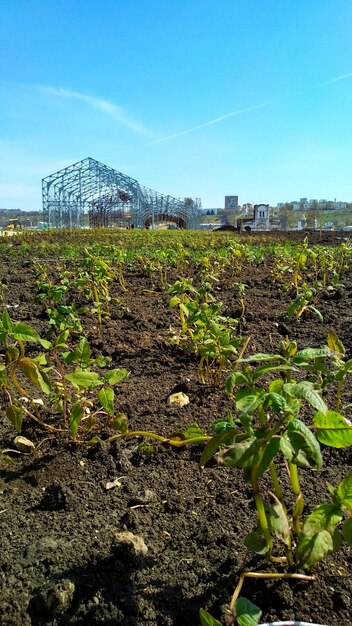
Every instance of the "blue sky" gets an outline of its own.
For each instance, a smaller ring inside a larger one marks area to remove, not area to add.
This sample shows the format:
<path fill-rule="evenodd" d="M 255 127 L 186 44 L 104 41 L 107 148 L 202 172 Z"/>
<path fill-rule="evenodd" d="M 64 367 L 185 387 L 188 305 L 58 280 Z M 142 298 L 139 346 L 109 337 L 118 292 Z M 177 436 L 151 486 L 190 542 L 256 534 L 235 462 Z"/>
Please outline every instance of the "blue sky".
<path fill-rule="evenodd" d="M 239 195 L 239 202 L 277 202 L 308 197 L 351 201 L 352 129 L 352 1 L 343 0 L 0 0 L 0 208 L 41 209 L 41 179 L 89 155 L 159 192 L 176 196 L 200 197 L 205 208 L 223 206 L 224 195 Z"/>

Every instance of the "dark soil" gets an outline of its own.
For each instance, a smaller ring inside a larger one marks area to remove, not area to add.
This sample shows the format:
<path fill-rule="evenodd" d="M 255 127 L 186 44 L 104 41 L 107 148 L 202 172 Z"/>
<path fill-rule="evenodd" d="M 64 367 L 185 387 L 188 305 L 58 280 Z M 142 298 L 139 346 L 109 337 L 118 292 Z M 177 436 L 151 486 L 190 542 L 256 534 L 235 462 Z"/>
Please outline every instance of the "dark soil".
<path fill-rule="evenodd" d="M 0 622 L 3 626 L 56 625 L 197 626 L 200 606 L 206 609 L 224 624 L 228 623 L 227 606 L 242 570 L 272 571 L 272 567 L 243 548 L 243 537 L 254 527 L 255 513 L 251 493 L 240 469 L 228 469 L 211 463 L 201 472 L 198 466 L 202 446 L 176 449 L 158 444 L 150 457 L 138 448 L 140 439 L 90 447 L 74 444 L 64 437 L 47 434 L 26 422 L 23 433 L 38 446 L 32 455 L 23 455 L 13 464 L 0 465 L 0 528 L 2 543 L 0 562 Z M 101 338 L 97 334 L 95 318 L 87 316 L 84 329 L 94 352 L 112 356 L 112 366 L 129 368 L 130 376 L 118 389 L 115 408 L 128 416 L 130 429 L 151 430 L 166 436 L 195 422 L 207 431 L 214 420 L 233 408 L 222 387 L 198 383 L 198 360 L 170 343 L 169 326 L 177 326 L 177 313 L 168 309 L 168 295 L 163 291 L 157 275 L 148 278 L 132 269 L 126 276 L 127 292 L 114 288 L 121 304 L 112 307 L 111 320 L 106 320 Z M 282 295 L 270 277 L 270 263 L 247 267 L 235 280 L 246 283 L 246 323 L 242 333 L 251 336 L 249 351 L 274 352 L 286 334 L 302 348 L 323 346 L 329 329 L 333 328 L 346 346 L 348 358 L 352 358 L 351 313 L 352 300 L 351 271 L 344 278 L 344 286 L 320 297 L 316 305 L 325 318 L 321 324 L 312 313 L 297 322 L 285 323 L 282 316 L 290 300 L 289 294 Z M 242 593 L 263 609 L 262 621 L 303 620 L 333 626 L 352 624 L 350 552 L 346 546 L 313 569 L 313 582 L 259 580 L 246 580 Z M 31 262 L 3 261 L 0 278 L 7 287 L 2 298 L 12 317 L 34 326 L 42 335 L 47 327 L 42 305 L 34 303 L 34 270 Z M 329 501 L 325 481 L 335 485 L 352 469 L 352 450 L 323 449 L 324 465 L 322 472 L 300 471 L 307 513 L 317 504 Z M 235 317 L 239 306 L 232 279 L 225 275 L 218 286 L 217 297 L 224 303 L 223 314 Z M 0 448 L 11 448 L 16 433 L 1 410 Z M 166 403 L 172 391 L 185 391 L 191 403 L 175 410 Z M 117 486 L 107 490 L 106 484 L 119 478 Z M 352 402 L 349 386 L 345 404 Z M 177 277 L 168 275 L 169 283 Z"/>

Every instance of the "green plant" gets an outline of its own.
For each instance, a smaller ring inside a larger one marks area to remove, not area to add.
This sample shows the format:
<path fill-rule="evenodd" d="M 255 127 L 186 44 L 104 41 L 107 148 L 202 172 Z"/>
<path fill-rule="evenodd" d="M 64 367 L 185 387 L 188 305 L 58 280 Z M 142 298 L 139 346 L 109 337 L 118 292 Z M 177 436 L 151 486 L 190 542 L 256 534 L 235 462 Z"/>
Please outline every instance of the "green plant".
<path fill-rule="evenodd" d="M 79 334 L 83 331 L 78 311 L 74 303 L 68 305 L 65 301 L 65 296 L 68 290 L 68 278 L 58 284 L 54 284 L 48 276 L 46 268 L 42 268 L 36 280 L 36 289 L 37 287 L 36 301 L 46 304 L 46 311 L 51 329 L 58 333 L 68 329 L 75 333 Z"/>
<path fill-rule="evenodd" d="M 309 311 L 316 315 L 321 322 L 323 322 L 323 317 L 320 311 L 312 304 L 316 291 L 313 287 L 308 288 L 305 282 L 303 286 L 298 289 L 296 298 L 289 306 L 284 317 L 288 321 L 292 320 L 292 318 L 299 320 L 305 311 Z"/>
<path fill-rule="evenodd" d="M 58 339 L 54 347 L 55 352 L 51 355 L 53 363 L 50 402 L 56 412 L 62 416 L 63 428 L 68 428 L 72 438 L 75 442 L 80 426 L 86 434 L 97 430 L 101 431 L 112 423 L 115 417 L 114 399 L 115 395 L 113 387 L 121 383 L 129 375 L 129 371 L 123 368 L 106 369 L 101 375 L 96 369 L 105 368 L 111 359 L 100 355 L 96 358 L 91 358 L 91 352 L 88 340 L 83 336 L 74 350 L 65 350 L 67 336 L 65 332 Z M 74 370 L 68 372 L 66 368 L 74 366 Z M 60 356 L 58 350 L 62 351 Z"/>
<path fill-rule="evenodd" d="M 245 290 L 247 286 L 245 283 L 234 283 L 234 286 L 238 294 L 241 311 L 240 315 L 238 319 L 240 326 L 244 326 L 245 324 L 245 301 L 244 296 Z"/>
<path fill-rule="evenodd" d="M 234 370 L 227 382 L 227 393 L 235 398 L 236 419 L 215 422 L 213 427 L 214 437 L 205 447 L 200 462 L 202 468 L 215 453 L 218 461 L 227 466 L 242 468 L 251 486 L 257 513 L 257 527 L 244 539 L 247 547 L 275 562 L 285 562 L 290 566 L 308 568 L 339 547 L 340 527 L 346 515 L 348 520 L 342 525 L 342 533 L 347 542 L 351 544 L 352 490 L 352 474 L 335 489 L 329 488 L 333 496 L 333 504 L 317 506 L 311 514 L 302 519 L 304 500 L 299 478 L 298 468 L 318 470 L 323 466 L 319 442 L 336 447 L 346 447 L 352 444 L 352 425 L 342 416 L 328 409 L 317 386 L 309 380 L 296 380 L 292 378 L 303 355 L 297 352 L 294 344 L 287 342 L 283 346 L 283 355 L 271 355 L 259 354 L 240 360 L 241 369 Z M 287 472 L 292 494 L 292 502 L 284 498 L 276 463 L 281 459 Z M 317 437 L 300 417 L 303 402 L 315 411 L 313 422 Z M 257 385 L 260 377 L 281 372 L 282 377 L 271 381 L 266 388 Z M 265 473 L 269 474 L 273 488 L 263 492 L 261 478 Z M 341 492 L 350 494 L 341 499 Z"/>
<path fill-rule="evenodd" d="M 47 350 L 51 344 L 40 337 L 38 333 L 31 327 L 21 322 L 13 322 L 5 309 L 0 322 L 0 342 L 4 347 L 4 354 L 0 363 L 0 386 L 5 399 L 6 409 L 6 416 L 15 428 L 20 432 L 23 419 L 27 415 L 44 427 L 46 427 L 40 415 L 39 408 L 43 402 L 40 398 L 35 397 L 32 391 L 33 384 L 45 394 L 50 394 L 50 381 L 44 367 L 47 363 L 46 357 L 42 352 L 35 357 L 31 357 L 26 354 L 27 344 L 38 344 Z M 27 383 L 30 389 L 23 387 Z"/>
<path fill-rule="evenodd" d="M 27 416 L 39 423 L 43 428 L 55 432 L 69 432 L 73 440 L 76 440 L 79 427 L 82 426 L 85 433 L 103 429 L 113 421 L 115 415 L 113 386 L 121 383 L 130 374 L 125 368 L 105 370 L 101 376 L 95 369 L 105 368 L 109 361 L 108 357 L 98 356 L 95 360 L 91 358 L 89 342 L 83 336 L 74 350 L 67 350 L 66 342 L 69 335 L 69 330 L 62 331 L 53 344 L 42 339 L 34 329 L 20 322 L 14 324 L 5 310 L 0 323 L 0 341 L 5 347 L 4 362 L 0 362 L 0 386 L 6 401 L 6 415 L 17 431 L 21 431 L 23 419 Z M 39 344 L 47 350 L 46 354 L 40 353 L 33 358 L 26 354 L 26 343 Z M 59 416 L 53 425 L 44 421 L 42 414 L 50 405 Z M 36 397 L 33 393 L 33 385 L 48 398 L 46 406 L 42 397 Z M 25 388 L 25 382 L 30 383 Z"/>
<path fill-rule="evenodd" d="M 109 284 L 114 278 L 114 273 L 107 261 L 99 256 L 92 254 L 90 250 L 84 249 L 83 265 L 83 269 L 80 276 L 74 280 L 75 286 L 82 288 L 86 301 L 94 303 L 91 311 L 97 315 L 98 329 L 100 334 L 102 330 L 102 321 L 104 317 L 108 318 L 110 314 L 109 309 L 110 296 L 109 293 Z"/>
<path fill-rule="evenodd" d="M 211 285 L 204 282 L 198 291 L 190 280 L 182 279 L 174 284 L 169 290 L 172 295 L 170 302 L 171 309 L 178 305 L 181 323 L 181 328 L 179 344 L 183 349 L 187 349 L 199 355 L 200 359 L 198 368 L 200 382 L 219 384 L 224 371 L 230 367 L 232 359 L 237 355 L 240 348 L 245 349 L 248 341 L 244 342 L 243 338 L 235 335 L 235 328 L 239 320 L 224 317 L 219 314 L 222 304 L 216 302 L 211 293 Z"/>

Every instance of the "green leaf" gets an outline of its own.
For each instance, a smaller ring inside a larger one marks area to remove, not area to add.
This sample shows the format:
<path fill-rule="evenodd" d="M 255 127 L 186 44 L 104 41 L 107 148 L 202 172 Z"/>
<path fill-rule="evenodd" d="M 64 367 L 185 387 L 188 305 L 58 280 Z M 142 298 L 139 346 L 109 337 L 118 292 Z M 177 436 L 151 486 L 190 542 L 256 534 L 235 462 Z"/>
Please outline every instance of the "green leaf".
<path fill-rule="evenodd" d="M 351 548 L 352 546 L 352 519 L 350 518 L 346 520 L 345 520 L 342 526 L 342 534 L 345 540 Z"/>
<path fill-rule="evenodd" d="M 337 335 L 332 329 L 328 333 L 327 340 L 327 344 L 330 350 L 335 352 L 338 353 L 341 358 L 345 355 L 345 350 L 344 346 L 342 342 Z"/>
<path fill-rule="evenodd" d="M 43 339 L 39 337 L 38 343 L 39 341 L 40 345 L 46 349 L 50 349 L 51 345 L 51 342 Z"/>
<path fill-rule="evenodd" d="M 350 372 L 352 369 L 352 359 L 349 359 L 349 360 L 345 362 L 343 369 L 344 372 Z"/>
<path fill-rule="evenodd" d="M 179 296 L 176 295 L 172 297 L 169 303 L 169 307 L 172 308 L 176 307 L 180 302 L 180 300 Z"/>
<path fill-rule="evenodd" d="M 236 618 L 238 626 L 258 626 L 260 618 L 262 614 L 260 608 L 247 599 L 243 597 L 239 597 L 236 602 L 235 608 Z"/>
<path fill-rule="evenodd" d="M 84 413 L 84 409 L 83 408 L 79 403 L 75 403 L 72 408 L 70 418 L 70 430 L 73 440 L 75 440 L 78 429 Z"/>
<path fill-rule="evenodd" d="M 12 333 L 13 329 L 13 324 L 11 320 L 7 310 L 5 309 L 2 316 L 2 323 L 3 329 L 9 333 Z"/>
<path fill-rule="evenodd" d="M 199 612 L 199 616 L 201 624 L 201 626 L 221 626 L 221 623 L 213 617 L 206 611 L 204 609 L 200 608 Z"/>
<path fill-rule="evenodd" d="M 284 387 L 284 381 L 281 379 L 277 379 L 273 381 L 272 381 L 269 386 L 269 393 L 275 393 L 281 395 L 282 395 L 283 385 Z"/>
<path fill-rule="evenodd" d="M 284 389 L 291 397 L 304 399 L 314 408 L 322 413 L 326 413 L 328 409 L 326 405 L 318 391 L 314 388 L 313 383 L 307 381 L 303 381 L 298 383 L 288 383 L 284 384 Z"/>
<path fill-rule="evenodd" d="M 287 320 L 291 320 L 296 311 L 300 311 L 299 310 L 301 306 L 302 299 L 301 297 L 297 297 L 294 301 L 295 302 L 291 303 L 287 309 L 285 317 Z"/>
<path fill-rule="evenodd" d="M 13 335 L 15 340 L 21 341 L 36 342 L 41 344 L 45 348 L 49 348 L 51 344 L 47 341 L 40 338 L 39 334 L 33 329 L 29 326 L 23 323 L 17 323 L 13 328 Z"/>
<path fill-rule="evenodd" d="M 221 445 L 230 443 L 232 440 L 234 435 L 237 431 L 237 429 L 233 428 L 225 431 L 219 434 L 214 436 L 206 445 L 202 453 L 199 464 L 202 469 L 216 453 L 219 449 Z"/>
<path fill-rule="evenodd" d="M 74 373 L 65 375 L 65 378 L 69 381 L 74 385 L 80 388 L 87 388 L 96 386 L 102 384 L 102 380 L 100 382 L 98 373 L 87 371 L 76 370 Z"/>
<path fill-rule="evenodd" d="M 185 304 L 181 302 L 179 304 L 179 308 L 187 317 L 189 314 L 189 310 Z"/>
<path fill-rule="evenodd" d="M 70 332 L 69 330 L 65 330 L 61 332 L 60 333 L 56 339 L 54 346 L 55 348 L 66 347 L 66 342 L 69 336 Z"/>
<path fill-rule="evenodd" d="M 216 435 L 220 435 L 229 430 L 235 427 L 233 417 L 231 413 L 229 413 L 226 417 L 222 418 L 219 418 L 214 421 L 211 426 L 211 430 L 212 434 Z"/>
<path fill-rule="evenodd" d="M 23 419 L 23 413 L 21 408 L 15 405 L 11 405 L 6 408 L 6 415 L 12 424 L 18 432 L 20 432 Z"/>
<path fill-rule="evenodd" d="M 90 346 L 88 340 L 84 336 L 79 342 L 75 351 L 75 359 L 81 362 L 82 364 L 87 365 L 89 364 L 90 354 Z"/>
<path fill-rule="evenodd" d="M 104 374 L 104 381 L 108 383 L 111 386 L 113 386 L 120 383 L 127 378 L 127 377 L 130 373 L 129 370 L 122 368 L 118 369 L 116 369 L 110 370 Z"/>
<path fill-rule="evenodd" d="M 328 411 L 324 414 L 319 411 L 314 415 L 314 424 L 317 429 L 317 438 L 319 442 L 325 445 L 336 448 L 345 448 L 352 445 L 352 425 L 349 421 L 336 411 Z"/>
<path fill-rule="evenodd" d="M 270 523 L 271 528 L 275 533 L 278 538 L 284 542 L 286 546 L 290 546 L 290 527 L 286 512 L 285 511 L 281 502 L 277 502 L 273 505 L 269 507 L 269 515 L 268 515 Z"/>
<path fill-rule="evenodd" d="M 258 476 L 262 476 L 265 472 L 270 464 L 273 460 L 280 449 L 280 437 L 272 437 L 268 443 L 265 447 L 263 455 L 261 460 L 258 466 L 257 471 Z"/>
<path fill-rule="evenodd" d="M 296 369 L 292 367 L 293 366 L 281 364 L 283 365 L 266 365 L 256 368 L 256 369 L 253 373 L 253 380 L 255 380 L 269 372 L 276 371 L 292 371 Z"/>
<path fill-rule="evenodd" d="M 243 362 L 249 362 L 276 361 L 283 361 L 284 359 L 281 355 L 277 354 L 256 353 L 256 354 L 238 360 L 238 362 L 242 363 Z"/>
<path fill-rule="evenodd" d="M 352 512 L 352 472 L 346 476 L 338 485 L 335 493 L 339 500 L 341 507 L 344 507 L 348 509 Z"/>
<path fill-rule="evenodd" d="M 261 533 L 260 529 L 256 529 L 256 530 L 246 535 L 244 539 L 244 543 L 247 548 L 258 554 L 264 555 L 268 552 L 269 548 L 262 534 Z"/>
<path fill-rule="evenodd" d="M 104 388 L 99 390 L 97 396 L 98 394 L 98 399 L 100 403 L 105 410 L 109 415 L 113 415 L 114 413 L 114 392 L 112 388 L 108 387 L 109 388 Z"/>
<path fill-rule="evenodd" d="M 94 363 L 95 367 L 102 368 L 107 367 L 107 366 L 111 361 L 112 360 L 111 357 L 107 356 L 99 355 L 94 359 Z"/>
<path fill-rule="evenodd" d="M 306 309 L 314 313 L 323 324 L 324 320 L 322 313 L 316 308 L 316 307 L 312 305 L 308 305 Z"/>
<path fill-rule="evenodd" d="M 328 530 L 329 532 L 333 532 L 337 525 L 342 520 L 343 516 L 342 511 L 335 504 L 324 504 L 316 507 L 312 512 L 312 513 L 305 518 L 302 529 L 302 533 L 306 536 L 310 536 L 311 537 L 322 530 Z"/>
<path fill-rule="evenodd" d="M 251 468 L 255 461 L 255 456 L 262 444 L 262 440 L 258 440 L 253 438 L 248 438 L 244 440 L 233 444 L 224 452 L 220 454 L 220 461 L 227 467 L 232 467 Z"/>
<path fill-rule="evenodd" d="M 323 462 L 319 444 L 313 434 L 303 422 L 297 419 L 293 419 L 288 425 L 286 431 L 280 440 L 280 446 L 283 453 L 290 463 L 294 463 L 300 467 L 307 468 L 315 467 L 321 469 Z"/>
<path fill-rule="evenodd" d="M 297 352 L 293 359 L 294 364 L 300 364 L 308 362 L 319 358 L 331 356 L 331 352 L 329 348 L 325 347 L 320 348 L 308 348 L 301 350 Z"/>
<path fill-rule="evenodd" d="M 143 441 L 137 446 L 137 450 L 146 456 L 149 457 L 153 455 L 155 450 L 155 446 L 152 444 Z"/>
<path fill-rule="evenodd" d="M 68 315 L 66 316 L 72 315 L 72 309 L 70 306 L 62 305 L 58 305 L 56 308 L 58 312 L 62 315 Z"/>
<path fill-rule="evenodd" d="M 226 382 L 226 391 L 229 396 L 232 396 L 235 385 L 246 384 L 248 381 L 246 377 L 243 373 L 238 371 L 233 371 L 227 379 Z"/>
<path fill-rule="evenodd" d="M 242 389 L 237 392 L 235 397 L 236 401 L 236 407 L 237 411 L 247 414 L 252 414 L 262 402 L 264 394 L 262 390 L 255 392 L 252 390 L 246 389 Z"/>
<path fill-rule="evenodd" d="M 19 362 L 19 367 L 25 376 L 35 384 L 42 389 L 43 393 L 50 394 L 51 390 L 51 385 L 50 380 L 45 372 L 41 371 L 36 363 L 31 359 L 26 357 L 22 357 Z"/>
<path fill-rule="evenodd" d="M 264 395 L 263 400 L 263 404 L 265 409 L 271 406 L 276 413 L 283 411 L 287 407 L 287 402 L 285 398 L 281 394 L 270 391 Z"/>
<path fill-rule="evenodd" d="M 199 425 L 195 423 L 189 425 L 185 431 L 184 430 L 182 434 L 185 440 L 186 439 L 190 439 L 195 438 L 201 436 L 202 436 L 206 433 L 199 427 Z"/>
<path fill-rule="evenodd" d="M 336 550 L 339 544 L 339 534 L 336 528 L 343 518 L 342 511 L 333 504 L 326 504 L 316 507 L 312 512 L 304 521 L 298 545 L 296 549 L 296 553 L 299 561 L 303 567 L 308 568 L 328 555 Z"/>
<path fill-rule="evenodd" d="M 121 413 L 117 413 L 110 422 L 109 425 L 112 429 L 123 434 L 124 434 L 128 432 L 128 420 L 125 414 Z"/>

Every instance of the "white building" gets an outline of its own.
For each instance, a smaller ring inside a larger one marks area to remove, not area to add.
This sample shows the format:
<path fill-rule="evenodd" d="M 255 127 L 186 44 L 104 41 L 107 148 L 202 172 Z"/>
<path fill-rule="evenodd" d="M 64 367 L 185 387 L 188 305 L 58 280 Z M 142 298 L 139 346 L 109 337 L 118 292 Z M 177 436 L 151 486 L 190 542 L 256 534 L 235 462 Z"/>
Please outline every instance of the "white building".
<path fill-rule="evenodd" d="M 269 213 L 269 204 L 259 204 L 254 206 L 254 213 L 252 218 L 241 218 L 237 220 L 237 228 L 240 230 L 244 230 L 248 231 L 255 230 L 270 230 Z"/>

